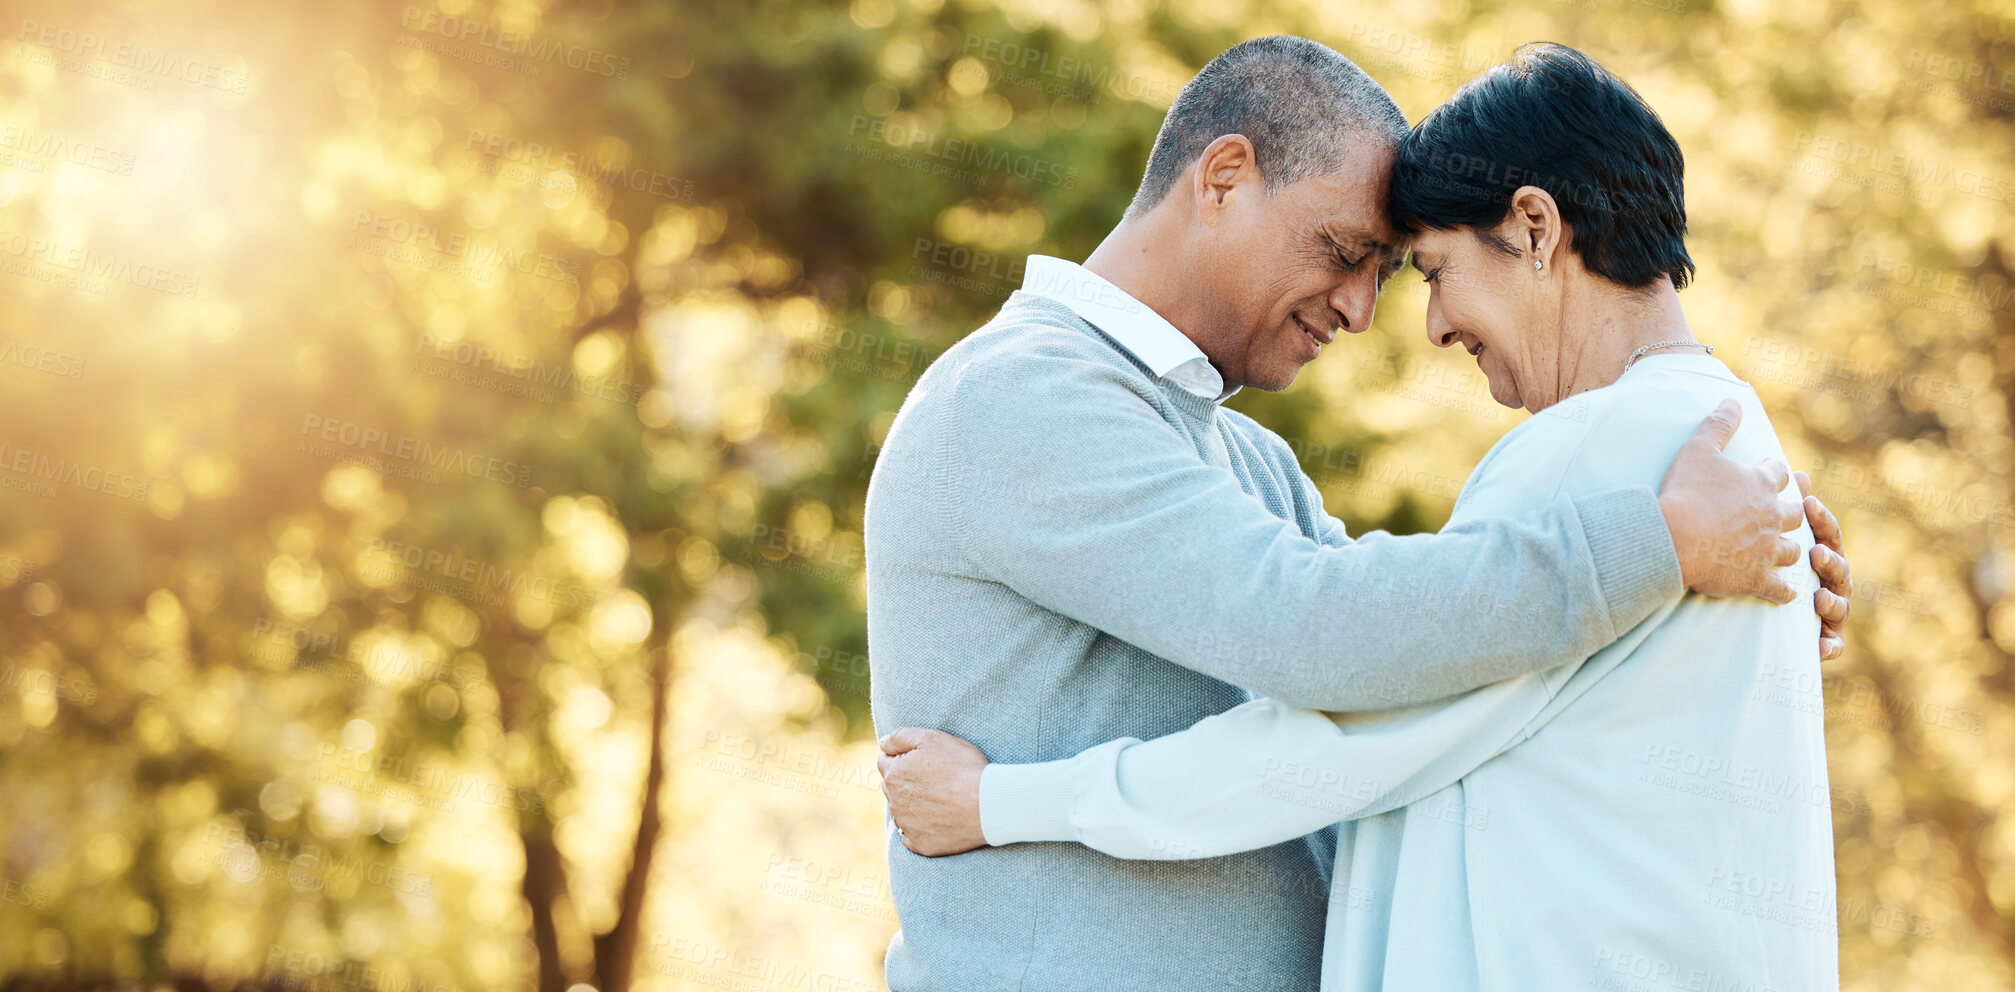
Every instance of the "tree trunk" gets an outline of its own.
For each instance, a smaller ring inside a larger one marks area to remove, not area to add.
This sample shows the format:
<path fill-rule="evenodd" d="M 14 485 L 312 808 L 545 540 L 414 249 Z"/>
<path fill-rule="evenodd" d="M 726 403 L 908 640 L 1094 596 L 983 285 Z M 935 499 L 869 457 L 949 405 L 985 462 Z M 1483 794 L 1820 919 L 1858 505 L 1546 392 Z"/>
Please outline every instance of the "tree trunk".
<path fill-rule="evenodd" d="M 621 891 L 619 917 L 612 928 L 594 940 L 599 992 L 628 992 L 635 974 L 635 961 L 654 850 L 662 831 L 661 798 L 665 775 L 665 753 L 663 738 L 669 714 L 670 648 L 668 644 L 654 651 L 651 674 L 653 698 L 650 731 L 650 752 L 638 828 L 635 837 L 632 860 Z"/>
<path fill-rule="evenodd" d="M 531 910 L 533 939 L 538 955 L 538 992 L 565 992 L 568 983 L 562 966 L 554 908 L 566 887 L 564 865 L 551 834 L 550 824 L 527 822 L 520 832 L 526 864 L 521 890 Z"/>
<path fill-rule="evenodd" d="M 562 961 L 554 912 L 558 899 L 566 890 L 565 866 L 552 837 L 552 826 L 548 811 L 543 808 L 537 811 L 521 811 L 518 816 L 519 833 L 525 861 L 521 890 L 531 914 L 532 937 L 538 958 L 538 992 L 565 992 L 568 983 Z M 508 734 L 522 729 L 524 702 L 520 695 L 521 688 L 507 672 L 500 674 L 493 665 L 491 674 L 499 696 L 499 716 L 502 729 Z"/>

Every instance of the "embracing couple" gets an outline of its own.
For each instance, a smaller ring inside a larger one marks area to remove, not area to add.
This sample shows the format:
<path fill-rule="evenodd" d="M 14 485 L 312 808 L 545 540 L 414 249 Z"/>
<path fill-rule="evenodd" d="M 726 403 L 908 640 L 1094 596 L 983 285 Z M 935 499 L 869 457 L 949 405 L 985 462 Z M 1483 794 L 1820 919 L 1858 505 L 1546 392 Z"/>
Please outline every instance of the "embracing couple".
<path fill-rule="evenodd" d="M 1207 64 L 1171 105 L 1127 214 L 1083 264 L 1031 256 L 1023 289 L 923 374 L 891 427 L 866 498 L 866 552 L 873 709 L 890 812 L 890 883 L 902 926 L 885 959 L 893 992 L 1011 990 L 1835 989 L 1837 983 L 1831 812 L 1820 707 L 1788 699 L 1839 649 L 1851 589 L 1836 522 L 1793 475 L 1757 395 L 1695 338 L 1675 294 L 1690 278 L 1680 148 L 1640 95 L 1585 55 L 1554 44 L 1525 45 L 1411 128 L 1386 92 L 1343 56 L 1308 39 L 1275 36 L 1241 43 Z M 1426 334 L 1475 357 L 1497 402 L 1533 411 L 1476 466 L 1439 534 L 1349 536 L 1280 436 L 1221 403 L 1244 386 L 1282 390 L 1340 334 L 1368 331 L 1380 286 L 1409 256 L 1431 285 Z"/>

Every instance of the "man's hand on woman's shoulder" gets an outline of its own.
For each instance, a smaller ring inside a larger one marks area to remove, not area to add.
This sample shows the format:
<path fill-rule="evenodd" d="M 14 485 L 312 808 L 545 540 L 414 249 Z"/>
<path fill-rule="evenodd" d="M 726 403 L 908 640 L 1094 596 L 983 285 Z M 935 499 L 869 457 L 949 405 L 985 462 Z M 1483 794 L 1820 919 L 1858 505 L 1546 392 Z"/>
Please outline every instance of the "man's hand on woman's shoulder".
<path fill-rule="evenodd" d="M 1814 595 L 1814 608 L 1822 620 L 1820 646 L 1822 661 L 1838 657 L 1844 650 L 1844 631 L 1852 590 L 1850 569 L 1842 551 L 1839 522 L 1810 491 L 1809 476 L 1795 473 L 1803 505 L 1780 499 L 1779 494 L 1795 474 L 1775 459 L 1756 465 L 1742 464 L 1722 452 L 1740 425 L 1741 408 L 1734 400 L 1724 400 L 1680 449 L 1662 482 L 1658 498 L 1678 557 L 1685 587 L 1705 595 L 1724 598 L 1756 596 L 1781 604 L 1791 602 L 1797 592 L 1776 570 L 1800 561 L 1799 543 L 1786 534 L 1809 520 L 1817 542 L 1809 558 L 1823 585 Z"/>
<path fill-rule="evenodd" d="M 1723 598 L 1757 596 L 1783 605 L 1795 598 L 1794 588 L 1775 570 L 1800 561 L 1800 547 L 1786 532 L 1796 529 L 1805 517 L 1798 506 L 1777 497 L 1791 477 L 1788 467 L 1773 459 L 1757 465 L 1743 464 L 1722 453 L 1741 423 L 1741 408 L 1734 400 L 1724 400 L 1681 448 L 1664 477 L 1658 497 L 1678 558 L 1685 587 L 1705 595 Z"/>

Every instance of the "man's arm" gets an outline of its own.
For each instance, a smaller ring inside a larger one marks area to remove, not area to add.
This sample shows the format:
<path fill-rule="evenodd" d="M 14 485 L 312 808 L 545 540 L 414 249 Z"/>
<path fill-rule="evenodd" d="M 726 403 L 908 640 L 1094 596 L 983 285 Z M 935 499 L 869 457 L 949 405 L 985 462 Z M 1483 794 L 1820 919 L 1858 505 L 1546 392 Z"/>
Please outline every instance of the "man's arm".
<path fill-rule="evenodd" d="M 1203 463 L 1190 440 L 1169 426 L 1118 372 L 1095 362 L 1043 361 L 966 370 L 937 429 L 934 474 L 955 539 L 989 578 L 1039 605 L 1189 668 L 1293 705 L 1332 711 L 1375 710 L 1432 700 L 1590 655 L 1689 587 L 1714 595 L 1762 594 L 1784 603 L 1792 592 L 1771 569 L 1800 560 L 1797 544 L 1781 535 L 1802 519 L 1797 507 L 1776 501 L 1786 470 L 1741 465 L 1719 454 L 1740 413 L 1720 410 L 1682 451 L 1656 497 L 1643 486 L 1554 503 L 1531 522 L 1496 520 L 1405 538 L 1377 533 L 1340 547 L 1322 547 L 1242 491 L 1230 472 Z M 1462 609 L 1461 623 L 1450 623 L 1451 603 Z"/>
<path fill-rule="evenodd" d="M 1822 661 L 1835 660 L 1844 654 L 1844 630 L 1850 614 L 1853 586 L 1850 563 L 1845 556 L 1843 534 L 1836 518 L 1817 496 L 1812 495 L 1809 474 L 1799 471 L 1792 474 L 1802 498 L 1802 509 L 1816 541 L 1809 555 L 1810 563 L 1821 581 L 1821 588 L 1813 594 L 1813 607 L 1822 622 L 1820 634 L 1820 657 Z M 1284 461 L 1297 476 L 1307 498 L 1319 513 L 1317 541 L 1327 546 L 1341 546 L 1350 543 L 1346 523 L 1320 509 L 1321 498 L 1317 484 L 1297 465 L 1290 450 Z"/>

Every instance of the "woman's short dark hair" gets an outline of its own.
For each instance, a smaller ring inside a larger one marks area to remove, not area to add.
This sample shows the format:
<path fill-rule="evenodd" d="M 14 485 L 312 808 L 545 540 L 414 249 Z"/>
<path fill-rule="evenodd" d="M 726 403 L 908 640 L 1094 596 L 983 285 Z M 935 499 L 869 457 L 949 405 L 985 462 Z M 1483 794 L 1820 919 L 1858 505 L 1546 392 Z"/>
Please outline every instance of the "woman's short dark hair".
<path fill-rule="evenodd" d="M 1684 163 L 1678 143 L 1635 90 L 1583 53 L 1555 43 L 1537 42 L 1520 45 L 1509 62 L 1487 70 L 1420 121 L 1399 143 L 1388 208 L 1395 227 L 1404 231 L 1469 227 L 1485 235 L 1505 220 L 1514 190 L 1529 184 L 1549 192 L 1572 230 L 1571 247 L 1589 270 L 1625 287 L 1645 287 L 1664 274 L 1678 287 L 1686 286 L 1695 269 L 1685 246 Z"/>

